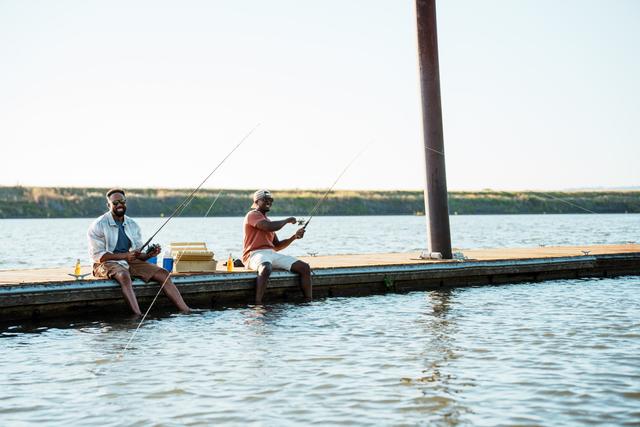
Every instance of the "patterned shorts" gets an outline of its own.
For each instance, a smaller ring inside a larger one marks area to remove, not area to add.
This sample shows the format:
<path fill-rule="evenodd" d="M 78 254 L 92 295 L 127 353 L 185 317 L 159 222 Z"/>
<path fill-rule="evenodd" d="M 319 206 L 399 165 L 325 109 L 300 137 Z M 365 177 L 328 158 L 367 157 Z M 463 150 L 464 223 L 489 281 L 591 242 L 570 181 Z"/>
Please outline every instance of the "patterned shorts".
<path fill-rule="evenodd" d="M 154 275 L 159 271 L 164 269 L 156 265 L 140 260 L 128 261 L 129 269 L 114 261 L 109 261 L 101 263 L 93 263 L 93 275 L 98 278 L 106 278 L 113 279 L 113 276 L 119 272 L 126 271 L 133 277 L 140 278 L 145 282 L 149 282 Z"/>

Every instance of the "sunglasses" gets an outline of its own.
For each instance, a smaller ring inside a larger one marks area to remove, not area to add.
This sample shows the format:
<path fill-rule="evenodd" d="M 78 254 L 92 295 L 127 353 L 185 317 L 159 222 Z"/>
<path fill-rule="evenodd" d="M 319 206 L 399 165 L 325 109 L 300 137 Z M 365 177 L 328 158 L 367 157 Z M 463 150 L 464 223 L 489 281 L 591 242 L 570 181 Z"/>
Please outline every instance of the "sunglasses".
<path fill-rule="evenodd" d="M 126 200 L 124 199 L 120 200 L 111 201 L 112 206 L 124 205 L 126 204 Z"/>

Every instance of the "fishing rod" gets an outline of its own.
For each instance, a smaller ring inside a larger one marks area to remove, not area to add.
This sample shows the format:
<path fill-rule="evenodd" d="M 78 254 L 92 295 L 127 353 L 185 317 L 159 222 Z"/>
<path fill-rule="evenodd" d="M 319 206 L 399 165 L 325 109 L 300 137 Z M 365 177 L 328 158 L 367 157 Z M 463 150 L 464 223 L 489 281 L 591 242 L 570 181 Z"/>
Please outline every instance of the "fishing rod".
<path fill-rule="evenodd" d="M 244 136 L 241 140 L 221 161 L 205 179 L 201 182 L 199 186 L 190 193 L 174 211 L 172 214 L 140 249 L 142 251 L 168 222 L 171 219 L 182 212 L 191 201 L 196 193 L 213 174 L 231 155 L 255 130 L 260 124 L 259 122 L 253 129 Z M 152 301 L 142 317 L 136 328 L 127 342 L 123 350 L 117 355 L 115 360 L 121 360 L 126 353 L 153 306 L 171 275 L 169 273 L 161 285 Z M 207 212 L 207 215 L 222 192 L 221 190 Z M 179 261 L 183 254 L 182 253 L 178 253 L 177 261 Z M 100 368 L 95 372 L 97 376 L 100 373 Z"/>
<path fill-rule="evenodd" d="M 329 189 L 325 193 L 321 199 L 315 205 L 307 216 L 309 217 L 305 223 L 302 219 L 301 223 L 304 222 L 303 228 L 305 231 L 314 214 L 319 207 L 326 199 L 329 194 L 340 179 L 357 159 L 361 156 L 372 143 L 372 142 L 364 147 L 347 165 L 338 176 Z"/>
<path fill-rule="evenodd" d="M 258 122 L 240 141 L 219 163 L 199 185 L 180 203 L 174 211 L 151 237 L 144 243 L 140 249 L 141 252 L 173 217 L 182 213 L 187 206 L 191 202 L 195 195 L 205 183 L 216 171 L 231 155 L 234 152 L 244 143 L 260 124 Z"/>

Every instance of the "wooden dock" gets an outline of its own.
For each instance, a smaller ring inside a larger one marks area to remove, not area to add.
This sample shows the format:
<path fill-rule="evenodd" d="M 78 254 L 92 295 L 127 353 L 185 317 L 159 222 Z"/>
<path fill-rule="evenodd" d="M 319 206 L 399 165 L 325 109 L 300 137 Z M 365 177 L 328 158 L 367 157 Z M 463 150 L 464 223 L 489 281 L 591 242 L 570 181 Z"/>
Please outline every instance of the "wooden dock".
<path fill-rule="evenodd" d="M 303 257 L 313 268 L 314 298 L 462 287 L 587 277 L 606 277 L 640 274 L 640 244 L 465 250 L 465 260 L 424 260 L 419 258 L 419 252 Z M 128 312 L 118 284 L 110 280 L 99 280 L 89 276 L 84 280 L 76 280 L 67 274 L 73 271 L 71 266 L 67 269 L 0 270 L 0 321 L 57 316 L 70 317 L 99 312 Z M 215 273 L 174 275 L 174 280 L 189 305 L 196 308 L 213 308 L 227 305 L 252 303 L 254 295 L 255 272 L 237 268 L 234 272 L 219 271 Z M 297 277 L 289 272 L 274 271 L 267 291 L 266 302 L 300 299 Z M 158 285 L 136 280 L 133 286 L 143 309 L 157 293 Z M 160 307 L 169 305 L 168 300 L 162 295 L 156 303 Z M 91 271 L 89 266 L 83 266 L 84 274 Z"/>

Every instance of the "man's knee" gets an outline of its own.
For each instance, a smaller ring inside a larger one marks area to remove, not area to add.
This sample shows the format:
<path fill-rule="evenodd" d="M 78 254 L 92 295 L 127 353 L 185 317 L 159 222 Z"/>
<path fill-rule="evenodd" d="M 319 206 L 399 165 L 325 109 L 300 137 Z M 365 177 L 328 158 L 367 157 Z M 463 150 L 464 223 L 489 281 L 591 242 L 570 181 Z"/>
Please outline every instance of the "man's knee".
<path fill-rule="evenodd" d="M 270 263 L 263 263 L 258 266 L 258 275 L 265 277 L 269 277 L 272 272 L 272 264 Z"/>
<path fill-rule="evenodd" d="M 160 268 L 153 275 L 151 279 L 161 283 L 168 282 L 170 282 L 170 274 L 166 269 L 162 268 Z"/>
<path fill-rule="evenodd" d="M 130 285 L 132 281 L 131 282 L 131 277 L 129 272 L 127 271 L 119 271 L 114 274 L 113 274 L 112 278 L 122 285 Z"/>
<path fill-rule="evenodd" d="M 311 271 L 310 265 L 308 263 L 301 261 L 297 261 L 292 265 L 291 270 L 292 271 L 301 275 L 310 275 Z"/>

